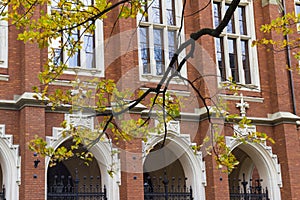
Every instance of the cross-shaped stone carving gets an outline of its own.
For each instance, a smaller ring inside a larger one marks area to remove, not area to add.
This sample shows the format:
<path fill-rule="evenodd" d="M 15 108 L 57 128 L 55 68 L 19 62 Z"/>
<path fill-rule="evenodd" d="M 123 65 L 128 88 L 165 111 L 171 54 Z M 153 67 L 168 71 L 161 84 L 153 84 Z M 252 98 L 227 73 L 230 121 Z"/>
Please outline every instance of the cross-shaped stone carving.
<path fill-rule="evenodd" d="M 249 108 L 249 104 L 248 103 L 244 101 L 244 98 L 242 94 L 241 93 L 240 98 L 241 96 L 240 103 L 236 103 L 236 107 L 239 107 L 240 109 L 240 113 L 242 117 L 246 116 L 246 109 Z"/>

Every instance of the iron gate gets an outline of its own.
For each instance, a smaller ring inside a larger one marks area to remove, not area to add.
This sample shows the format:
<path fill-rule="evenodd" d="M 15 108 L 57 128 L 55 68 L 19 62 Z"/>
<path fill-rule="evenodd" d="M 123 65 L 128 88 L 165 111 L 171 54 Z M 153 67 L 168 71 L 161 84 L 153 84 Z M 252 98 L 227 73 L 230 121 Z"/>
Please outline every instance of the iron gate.
<path fill-rule="evenodd" d="M 96 177 L 96 183 L 93 183 L 93 181 L 94 177 L 92 176 L 88 178 L 87 177 L 83 177 L 83 181 L 78 178 L 77 170 L 76 173 L 76 177 L 74 181 L 73 181 L 71 176 L 66 177 L 62 175 L 62 176 L 55 175 L 53 178 L 54 178 L 53 185 L 48 186 L 47 189 L 47 200 L 82 200 L 80 199 L 89 200 L 95 199 L 100 200 L 107 200 L 106 187 L 105 189 L 105 185 L 102 191 L 102 189 L 99 183 L 100 183 L 100 177 Z M 80 184 L 79 185 L 80 181 L 84 182 Z"/>
<path fill-rule="evenodd" d="M 165 171 L 164 176 L 164 178 L 161 177 L 157 178 L 155 177 L 151 178 L 150 176 L 146 177 L 146 180 L 144 180 L 144 200 L 193 200 L 192 189 L 192 187 L 187 187 L 185 182 L 186 182 L 187 177 L 183 180 L 182 181 L 180 177 L 176 180 L 177 184 L 175 186 L 175 177 L 172 177 L 171 183 L 169 186 L 169 181 L 167 177 Z"/>
<path fill-rule="evenodd" d="M 5 186 L 3 185 L 2 191 L 0 193 L 0 200 L 6 200 L 5 195 Z"/>
<path fill-rule="evenodd" d="M 248 183 L 246 180 L 245 182 L 245 174 L 243 174 L 243 181 L 241 182 L 242 186 L 242 188 L 239 186 L 230 188 L 230 200 L 270 200 L 268 196 L 268 191 L 267 187 L 264 189 L 262 188 L 261 183 L 264 180 L 260 179 L 256 179 L 255 181 L 255 185 L 253 186 L 249 185 L 249 187 L 247 187 Z M 250 183 L 253 181 L 251 180 L 249 182 Z"/>

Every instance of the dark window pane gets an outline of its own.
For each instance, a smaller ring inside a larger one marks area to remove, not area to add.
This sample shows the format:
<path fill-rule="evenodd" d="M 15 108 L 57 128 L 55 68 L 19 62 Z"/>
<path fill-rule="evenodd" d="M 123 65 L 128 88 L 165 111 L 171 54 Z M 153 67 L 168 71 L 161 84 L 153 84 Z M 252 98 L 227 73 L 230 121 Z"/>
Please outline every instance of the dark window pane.
<path fill-rule="evenodd" d="M 154 58 L 156 62 L 156 75 L 162 75 L 164 72 L 164 58 L 163 41 L 163 30 L 161 29 L 153 29 L 154 33 Z"/>
<path fill-rule="evenodd" d="M 84 35 L 84 49 L 86 56 L 85 60 L 86 58 L 85 65 L 86 63 L 86 68 L 95 68 L 94 55 L 94 48 L 95 50 L 94 41 L 94 36 L 90 34 L 85 34 L 87 35 Z"/>
<path fill-rule="evenodd" d="M 61 64 L 62 56 L 62 50 L 59 48 L 55 48 L 54 50 L 53 63 L 56 67 L 57 66 Z"/>
<path fill-rule="evenodd" d="M 144 13 L 142 14 L 144 14 L 141 20 L 142 21 L 149 21 L 148 16 L 148 6 L 149 6 L 147 2 L 146 3 L 143 7 Z"/>
<path fill-rule="evenodd" d="M 295 5 L 296 9 L 296 15 L 300 14 L 300 4 L 297 4 Z"/>
<path fill-rule="evenodd" d="M 152 19 L 153 23 L 157 23 L 162 24 L 162 20 L 161 7 L 161 0 L 154 0 L 152 6 Z"/>
<path fill-rule="evenodd" d="M 148 28 L 146 27 L 140 27 L 140 33 L 139 31 L 140 37 L 140 41 L 141 57 L 143 65 L 143 74 L 147 74 L 151 73 L 150 64 L 149 47 L 148 36 L 149 36 L 148 32 Z"/>
<path fill-rule="evenodd" d="M 168 41 L 169 55 L 169 59 L 171 60 L 176 50 L 176 42 L 175 44 L 176 36 L 176 31 L 168 31 Z"/>
<path fill-rule="evenodd" d="M 223 38 L 217 38 L 215 39 L 217 52 L 216 52 L 218 68 L 220 73 L 221 79 L 223 81 L 227 80 L 226 79 L 226 71 L 224 59 L 224 53 L 223 42 Z"/>
<path fill-rule="evenodd" d="M 245 7 L 238 7 L 239 22 L 240 30 L 240 34 L 243 35 L 247 35 L 246 22 L 245 11 Z"/>
<path fill-rule="evenodd" d="M 233 81 L 238 82 L 239 82 L 239 77 L 238 70 L 237 59 L 236 42 L 236 40 L 234 39 L 228 39 L 229 61 L 231 71 L 231 75 L 233 79 Z"/>
<path fill-rule="evenodd" d="M 235 28 L 234 19 L 234 15 L 232 15 L 232 17 L 227 26 L 227 32 L 230 33 L 235 33 Z M 229 6 L 227 3 L 225 6 L 225 10 L 227 10 Z"/>
<path fill-rule="evenodd" d="M 166 12 L 167 24 L 170 25 L 175 25 L 175 15 L 174 0 L 165 0 L 166 2 Z"/>
<path fill-rule="evenodd" d="M 214 2 L 213 6 L 214 12 L 214 22 L 216 24 L 214 24 L 216 28 L 219 24 L 221 19 L 221 7 L 219 2 Z"/>
<path fill-rule="evenodd" d="M 176 31 L 168 31 L 168 43 L 169 57 L 170 62 L 172 58 L 177 49 L 176 38 Z M 174 69 L 178 69 L 177 68 L 178 63 L 176 61 L 174 68 Z"/>
<path fill-rule="evenodd" d="M 71 67 L 75 67 L 80 66 L 80 52 L 78 51 L 74 53 L 74 55 L 69 57 L 68 62 L 68 66 Z M 72 49 L 74 44 L 78 41 L 79 37 L 79 33 L 76 29 L 75 31 L 73 31 L 71 35 L 70 35 L 68 39 L 70 48 L 71 48 L 71 52 L 72 51 L 74 50 Z"/>
<path fill-rule="evenodd" d="M 248 45 L 248 41 L 246 40 L 241 40 L 242 57 L 243 66 L 245 78 L 245 83 L 247 84 L 251 84 L 251 75 L 250 71 L 249 56 Z"/>

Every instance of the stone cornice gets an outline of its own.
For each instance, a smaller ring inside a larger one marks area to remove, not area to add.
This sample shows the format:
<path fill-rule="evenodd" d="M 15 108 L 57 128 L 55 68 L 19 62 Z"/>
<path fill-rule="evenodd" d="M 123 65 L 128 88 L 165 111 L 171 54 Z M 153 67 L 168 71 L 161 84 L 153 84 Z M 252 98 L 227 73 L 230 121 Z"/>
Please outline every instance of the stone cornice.
<path fill-rule="evenodd" d="M 220 97 L 224 100 L 240 101 L 242 97 L 245 101 L 249 102 L 253 102 L 262 103 L 264 102 L 264 98 L 258 97 L 253 97 L 245 96 L 241 97 L 240 95 L 226 95 L 220 94 L 219 97 Z"/>
<path fill-rule="evenodd" d="M 293 124 L 299 126 L 300 126 L 300 117 L 289 112 L 278 112 L 271 114 L 267 114 L 267 117 L 263 118 L 264 117 L 247 117 L 250 121 L 251 119 L 252 124 L 257 125 L 270 126 L 274 126 L 282 124 Z M 238 117 L 235 119 L 242 119 L 242 117 Z"/>
<path fill-rule="evenodd" d="M 15 99 L 13 100 L 0 100 L 0 109 L 15 110 L 20 110 L 24 107 L 28 107 L 26 106 L 33 107 L 46 107 L 45 102 L 46 104 L 46 100 L 43 100 L 36 98 L 35 99 L 36 93 L 26 92 L 19 96 L 15 96 Z"/>
<path fill-rule="evenodd" d="M 263 7 L 269 5 L 270 4 L 274 5 L 278 5 L 278 1 L 276 0 L 262 0 L 262 5 Z"/>
<path fill-rule="evenodd" d="M 51 105 L 45 103 L 48 101 L 35 98 L 35 93 L 26 92 L 19 96 L 16 96 L 15 100 L 0 100 L 0 109 L 15 110 L 20 110 L 23 108 L 28 106 L 33 107 L 43 107 L 48 111 L 46 112 L 51 112 Z M 272 114 L 268 114 L 267 117 L 253 117 L 247 116 L 252 122 L 254 124 L 259 125 L 274 126 L 280 124 L 294 124 L 300 127 L 300 117 L 289 112 L 277 112 Z M 195 109 L 195 113 L 187 112 L 181 112 L 180 116 L 177 119 L 180 121 L 202 121 L 208 119 L 208 114 L 206 108 L 202 107 L 202 108 Z M 144 105 L 140 104 L 135 107 L 135 108 L 131 110 L 132 113 L 141 114 L 141 116 L 145 118 L 149 115 L 149 111 Z M 65 105 L 60 107 L 59 107 L 52 112 L 60 112 L 65 113 L 69 111 L 71 105 Z M 261 98 L 249 98 L 245 97 L 246 101 L 260 102 L 264 100 Z M 233 97 L 229 96 L 229 98 L 234 98 L 231 100 L 239 100 L 240 96 Z M 150 116 L 155 118 L 156 113 L 151 111 Z M 108 108 L 106 112 L 111 112 L 111 108 Z M 209 108 L 211 113 L 213 111 Z M 241 118 L 240 116 L 235 119 Z"/>

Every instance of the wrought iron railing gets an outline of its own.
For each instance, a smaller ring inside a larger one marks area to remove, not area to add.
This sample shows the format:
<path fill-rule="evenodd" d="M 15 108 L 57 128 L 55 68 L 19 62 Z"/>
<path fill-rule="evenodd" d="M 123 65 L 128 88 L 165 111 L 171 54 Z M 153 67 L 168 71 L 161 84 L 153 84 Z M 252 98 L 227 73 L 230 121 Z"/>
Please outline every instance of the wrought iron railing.
<path fill-rule="evenodd" d="M 83 184 L 78 184 L 80 183 L 80 179 L 78 177 L 76 172 L 76 177 L 74 181 L 73 181 L 71 175 L 66 178 L 63 176 L 54 175 L 53 185 L 48 186 L 47 189 L 47 200 L 90 200 L 94 199 L 101 200 L 107 200 L 107 195 L 105 185 L 102 191 L 102 189 L 99 183 L 100 183 L 100 177 L 97 177 L 97 183 L 93 185 L 93 179 L 95 179 L 91 176 L 88 180 L 86 177 L 83 177 Z"/>
<path fill-rule="evenodd" d="M 146 177 L 146 180 L 144 180 L 144 200 L 193 200 L 192 187 L 187 187 L 185 182 L 186 178 L 182 181 L 179 177 L 176 181 L 177 183 L 175 184 L 175 177 L 172 177 L 171 184 L 170 184 L 165 172 L 164 177 L 164 178 L 161 177 L 157 178 L 155 177 L 151 178 L 150 176 Z"/>
<path fill-rule="evenodd" d="M 6 200 L 5 195 L 5 186 L 3 185 L 2 191 L 0 193 L 0 200 Z"/>
<path fill-rule="evenodd" d="M 242 188 L 239 186 L 232 186 L 230 189 L 230 200 L 270 200 L 268 195 L 268 191 L 267 186 L 264 190 L 261 185 L 262 179 L 259 179 L 255 180 L 255 184 L 256 185 L 247 187 L 248 183 L 245 179 L 245 174 L 243 174 L 243 181 L 241 182 L 242 186 Z M 250 183 L 253 181 L 251 180 L 248 182 Z"/>

